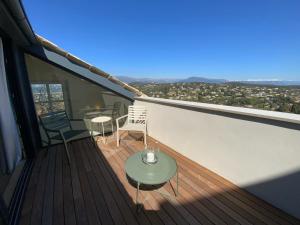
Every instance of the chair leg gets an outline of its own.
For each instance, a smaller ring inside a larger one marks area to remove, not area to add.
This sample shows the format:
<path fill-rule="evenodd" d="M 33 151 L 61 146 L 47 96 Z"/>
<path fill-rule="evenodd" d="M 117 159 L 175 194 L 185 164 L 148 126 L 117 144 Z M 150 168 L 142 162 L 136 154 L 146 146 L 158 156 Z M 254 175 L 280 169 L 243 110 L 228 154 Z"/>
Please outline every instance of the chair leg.
<path fill-rule="evenodd" d="M 91 140 L 92 144 L 96 147 L 97 147 L 97 141 L 95 140 L 96 139 L 92 137 Z"/>
<path fill-rule="evenodd" d="M 49 137 L 48 142 L 46 147 L 48 153 L 49 151 L 50 146 L 51 148 L 51 139 Z"/>
<path fill-rule="evenodd" d="M 65 149 L 67 156 L 69 165 L 71 161 L 70 156 L 67 145 L 67 142 L 64 140 L 63 140 L 65 148 Z"/>
<path fill-rule="evenodd" d="M 146 137 L 146 135 L 147 137 L 146 132 L 144 132 L 144 144 L 146 149 L 147 147 L 147 142 Z"/>
<path fill-rule="evenodd" d="M 69 165 L 71 161 L 70 156 L 68 149 L 67 142 L 64 137 L 63 134 L 62 130 L 59 130 L 60 135 L 62 140 L 63 141 L 66 153 L 67 155 Z"/>
<path fill-rule="evenodd" d="M 119 147 L 119 131 L 118 128 L 116 134 L 117 132 L 116 136 L 117 134 L 117 147 Z"/>
<path fill-rule="evenodd" d="M 94 132 L 93 129 L 90 133 L 91 135 L 90 134 L 92 144 L 96 147 L 97 147 L 97 143 L 94 136 Z"/>

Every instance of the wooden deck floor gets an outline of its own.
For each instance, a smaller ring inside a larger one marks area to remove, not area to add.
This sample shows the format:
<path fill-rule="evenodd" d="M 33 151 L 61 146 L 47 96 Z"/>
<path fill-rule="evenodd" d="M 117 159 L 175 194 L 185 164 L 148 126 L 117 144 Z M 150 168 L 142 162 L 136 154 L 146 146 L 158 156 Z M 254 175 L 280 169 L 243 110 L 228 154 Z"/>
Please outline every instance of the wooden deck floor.
<path fill-rule="evenodd" d="M 168 199 L 153 191 L 142 191 L 141 198 L 144 208 L 141 214 L 135 214 L 135 188 L 128 183 L 124 171 L 124 162 L 129 156 L 143 148 L 143 143 L 127 135 L 118 149 L 112 137 L 108 138 L 107 144 L 99 143 L 98 148 L 94 147 L 88 138 L 74 142 L 70 145 L 72 164 L 68 165 L 62 145 L 53 146 L 48 152 L 44 151 L 40 153 L 36 161 L 27 191 L 20 220 L 20 225 L 70 225 L 125 224 L 129 225 L 140 224 L 178 224 L 182 225 L 188 224 L 300 224 L 298 220 L 241 189 L 214 173 L 184 157 L 171 149 L 149 138 L 150 145 L 158 144 L 160 149 L 176 159 L 179 166 L 179 189 L 180 195 L 175 199 Z M 167 184 L 161 190 L 172 193 L 171 185 Z"/>

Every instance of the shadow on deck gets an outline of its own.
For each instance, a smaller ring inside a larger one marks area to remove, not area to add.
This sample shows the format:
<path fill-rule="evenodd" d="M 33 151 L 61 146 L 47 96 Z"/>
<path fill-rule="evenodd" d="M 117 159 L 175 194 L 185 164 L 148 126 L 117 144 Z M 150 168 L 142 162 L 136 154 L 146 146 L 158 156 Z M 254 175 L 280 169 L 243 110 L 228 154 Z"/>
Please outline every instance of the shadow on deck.
<path fill-rule="evenodd" d="M 124 169 L 124 164 L 127 158 L 134 153 L 143 149 L 143 143 L 127 135 L 123 140 L 120 147 L 116 148 L 116 143 L 114 137 L 109 137 L 106 144 L 99 142 L 96 148 L 88 138 L 70 143 L 71 163 L 69 167 L 62 145 L 52 146 L 47 153 L 44 149 L 39 155 L 36 161 L 27 191 L 19 224 L 26 225 L 53 225 L 116 224 L 126 224 L 130 225 L 139 224 L 230 224 L 300 224 L 299 220 L 285 213 L 260 199 L 237 187 L 228 181 L 205 168 L 184 157 L 166 146 L 158 143 L 153 139 L 149 138 L 149 145 L 159 145 L 160 149 L 176 159 L 179 167 L 179 189 L 180 195 L 175 199 L 168 199 L 155 192 L 149 191 L 142 191 L 140 200 L 144 204 L 144 209 L 140 214 L 136 214 L 135 195 L 137 189 L 128 183 Z M 161 191 L 173 193 L 170 185 L 165 183 Z"/>

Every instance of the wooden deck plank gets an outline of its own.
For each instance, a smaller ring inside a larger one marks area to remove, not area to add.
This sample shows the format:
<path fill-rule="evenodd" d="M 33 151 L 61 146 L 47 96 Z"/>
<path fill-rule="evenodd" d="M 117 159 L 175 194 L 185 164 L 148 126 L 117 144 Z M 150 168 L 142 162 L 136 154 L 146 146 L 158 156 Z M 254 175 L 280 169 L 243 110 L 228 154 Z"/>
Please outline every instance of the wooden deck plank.
<path fill-rule="evenodd" d="M 230 194 L 234 196 L 240 200 L 246 203 L 256 210 L 258 210 L 265 215 L 276 220 L 280 224 L 287 224 L 300 222 L 298 220 L 291 216 L 283 212 L 279 209 L 273 206 L 259 198 L 238 187 L 227 180 L 219 176 L 213 172 L 193 162 L 192 166 L 194 166 L 201 171 L 203 176 L 210 181 L 214 182 L 215 184 L 223 190 L 230 190 L 229 194 Z M 187 160 L 189 159 L 184 159 Z"/>
<path fill-rule="evenodd" d="M 38 180 L 36 192 L 33 202 L 33 206 L 31 216 L 31 220 L 30 224 L 33 225 L 40 225 L 42 222 L 43 205 L 45 188 L 47 173 L 49 158 L 47 157 L 48 155 L 46 154 L 42 160 L 42 164 L 41 169 Z"/>
<path fill-rule="evenodd" d="M 114 224 L 113 220 L 107 208 L 103 195 L 97 182 L 91 166 L 86 153 L 84 153 L 88 150 L 84 148 L 80 148 L 79 151 L 84 165 L 87 172 L 87 176 L 89 183 L 90 184 L 93 196 L 96 206 L 99 216 L 101 223 L 107 225 L 105 224 L 110 225 Z"/>
<path fill-rule="evenodd" d="M 105 182 L 105 180 L 100 171 L 98 167 L 97 162 L 95 159 L 94 154 L 90 154 L 92 153 L 89 151 L 86 152 L 86 153 L 92 167 L 95 172 L 94 174 L 101 191 L 102 191 L 104 199 L 105 199 L 106 205 L 115 224 L 121 224 L 119 225 L 126 224 L 122 215 L 121 211 L 122 210 L 118 208 L 117 204 L 114 199 L 110 190 L 110 189 Z"/>
<path fill-rule="evenodd" d="M 227 217 L 232 218 L 237 222 L 241 224 L 250 224 L 250 222 L 249 222 L 238 213 L 233 210 L 227 205 L 218 199 L 213 196 L 210 196 L 208 192 L 207 191 L 192 183 L 190 183 L 188 179 L 180 174 L 179 173 L 179 178 L 182 186 L 187 186 L 187 188 L 190 192 L 195 193 L 196 199 L 206 199 L 218 208 L 218 210 L 224 211 L 227 215 Z M 215 213 L 218 215 L 223 215 L 220 213 Z M 226 221 L 226 218 L 221 218 L 225 221 Z M 192 204 L 198 204 L 194 202 L 193 202 Z M 208 205 L 205 206 L 209 206 L 209 203 Z M 202 200 L 197 200 L 200 201 Z"/>
<path fill-rule="evenodd" d="M 53 214 L 53 224 L 60 225 L 64 225 L 64 210 L 63 205 L 64 207 L 63 196 L 63 157 L 61 149 L 56 150 L 56 166 L 55 171 L 54 190 L 54 197 L 53 202 L 54 200 L 53 207 L 54 205 Z"/>
<path fill-rule="evenodd" d="M 19 224 L 22 225 L 30 225 L 31 215 L 32 210 L 34 201 L 32 200 L 35 198 L 37 187 L 40 171 L 41 171 L 42 159 L 44 156 L 45 152 L 41 152 L 38 156 L 34 162 L 34 165 L 28 186 L 26 192 L 24 201 L 22 209 L 21 216 Z"/>
<path fill-rule="evenodd" d="M 49 161 L 48 170 L 46 176 L 46 180 L 44 197 L 43 208 L 42 221 L 42 225 L 50 225 L 52 224 L 53 216 L 53 208 L 54 190 L 54 186 L 55 170 L 56 152 L 56 148 L 52 148 L 48 151 L 48 155 Z"/>
<path fill-rule="evenodd" d="M 63 160 L 63 201 L 64 217 L 65 225 L 76 225 L 75 207 L 74 205 L 73 194 L 73 189 L 72 185 L 70 168 L 68 162 L 66 154 L 63 148 L 63 146 L 61 146 L 61 147 L 58 151 L 62 152 Z"/>
<path fill-rule="evenodd" d="M 244 203 L 240 201 L 234 197 L 228 194 L 228 191 L 224 191 L 220 189 L 213 183 L 208 181 L 199 174 L 197 178 L 193 177 L 192 175 L 188 176 L 191 181 L 190 182 L 203 186 L 204 189 L 207 190 L 210 195 L 213 196 L 215 195 L 217 198 L 231 206 L 233 210 L 237 211 L 251 222 L 257 224 L 274 224 L 274 221 L 272 221 L 268 218 L 258 212 Z M 186 173 L 188 173 L 188 171 L 186 168 Z M 183 167 L 182 165 L 182 168 L 184 171 Z"/>
<path fill-rule="evenodd" d="M 91 186 L 88 181 L 87 174 L 84 167 L 80 152 L 78 150 L 84 147 L 83 143 L 81 142 L 76 143 L 79 145 L 79 149 L 74 150 L 73 153 L 75 158 L 78 171 L 79 180 L 81 185 L 82 193 L 84 201 L 84 204 L 89 206 L 89 208 L 86 212 L 88 220 L 90 225 L 101 225 L 100 218 L 98 218 L 98 214 L 96 206 L 94 199 L 92 195 Z"/>
<path fill-rule="evenodd" d="M 207 185 L 206 183 L 196 179 L 193 179 L 191 176 L 187 178 L 184 174 L 179 174 L 179 177 L 187 182 L 189 186 L 194 187 L 197 191 L 200 186 L 202 191 L 203 189 L 208 199 L 212 199 L 212 198 L 216 199 L 220 202 L 221 202 L 228 207 L 233 211 L 240 215 L 245 219 L 252 224 L 265 224 L 257 218 L 252 216 L 244 209 L 238 206 L 231 201 L 226 198 L 222 192 L 217 192 L 217 191 L 213 189 L 213 184 Z M 237 215 L 235 214 L 230 214 L 230 216 Z M 242 223 L 246 223 L 245 221 Z M 182 167 L 181 170 L 183 170 Z"/>
<path fill-rule="evenodd" d="M 180 192 L 181 194 L 183 190 L 187 194 L 179 196 L 179 200 L 181 201 L 183 205 L 187 202 L 191 201 L 192 200 L 199 199 L 201 200 L 196 201 L 192 201 L 192 203 L 197 208 L 201 211 L 206 211 L 207 209 L 211 211 L 205 214 L 209 214 L 213 213 L 216 217 L 222 218 L 222 222 L 218 222 L 221 224 L 225 223 L 226 224 L 236 224 L 238 220 L 235 220 L 221 209 L 216 206 L 210 201 L 202 194 L 198 192 L 186 184 L 184 179 L 179 179 L 180 185 Z M 210 219 L 212 222 L 216 221 L 215 222 L 219 221 L 218 218 L 214 218 Z M 208 215 L 208 218 L 212 217 Z M 175 186 L 174 182 L 173 183 Z"/>
<path fill-rule="evenodd" d="M 136 189 L 128 182 L 124 168 L 125 162 L 128 157 L 144 148 L 142 141 L 125 134 L 119 148 L 116 147 L 116 141 L 112 136 L 108 137 L 107 144 L 98 141 L 98 148 L 93 145 L 88 138 L 72 142 L 69 146 L 71 158 L 71 164 L 69 165 L 62 145 L 52 146 L 48 152 L 42 151 L 36 160 L 27 190 L 20 220 L 20 225 L 33 225 L 42 224 L 51 225 L 112 224 L 141 224 L 146 225 L 155 224 L 205 224 L 209 225 L 216 224 L 220 225 L 231 224 L 281 224 L 285 225 L 292 224 L 300 224 L 300 221 L 234 185 L 211 171 L 174 151 L 170 148 L 149 137 L 147 142 L 151 146 L 159 146 L 160 149 L 176 159 L 179 167 L 179 196 L 175 198 L 167 198 L 152 191 L 141 191 L 141 200 L 144 205 L 144 210 L 138 215 L 135 211 L 135 197 Z M 165 184 L 160 190 L 174 196 L 173 190 L 169 184 Z M 175 186 L 175 180 L 170 182 Z"/>
<path fill-rule="evenodd" d="M 117 155 L 114 153 L 109 156 L 110 157 L 102 158 L 105 165 L 112 178 L 113 179 L 115 184 L 119 190 L 121 192 L 122 196 L 129 207 L 132 213 L 136 218 L 137 219 L 139 224 L 143 224 L 148 225 L 146 224 L 151 224 L 148 219 L 143 212 L 139 214 L 136 214 L 136 206 L 132 200 L 133 188 L 132 189 L 128 189 L 127 182 L 124 182 L 125 178 L 125 174 L 123 169 L 119 167 L 117 159 L 113 156 Z"/>
<path fill-rule="evenodd" d="M 90 153 L 93 153 L 94 157 L 97 162 L 98 167 L 102 174 L 105 180 L 105 182 L 109 187 L 111 191 L 112 195 L 115 199 L 118 206 L 120 208 L 126 223 L 128 224 L 132 224 L 133 225 L 138 224 L 134 214 L 136 214 L 135 213 L 131 211 L 129 206 L 126 203 L 122 195 L 112 179 L 111 175 L 108 171 L 106 159 L 103 158 L 96 150 L 94 151 L 90 151 Z M 92 144 L 90 147 L 92 148 Z"/>
<path fill-rule="evenodd" d="M 76 220 L 78 225 L 88 225 L 87 210 L 84 203 L 83 195 L 81 185 L 79 178 L 76 160 L 75 161 L 74 151 L 76 151 L 75 147 L 76 143 L 72 142 L 74 143 L 69 144 L 71 151 L 69 151 L 70 155 L 70 162 L 71 178 L 73 190 L 73 196 L 75 208 Z"/>

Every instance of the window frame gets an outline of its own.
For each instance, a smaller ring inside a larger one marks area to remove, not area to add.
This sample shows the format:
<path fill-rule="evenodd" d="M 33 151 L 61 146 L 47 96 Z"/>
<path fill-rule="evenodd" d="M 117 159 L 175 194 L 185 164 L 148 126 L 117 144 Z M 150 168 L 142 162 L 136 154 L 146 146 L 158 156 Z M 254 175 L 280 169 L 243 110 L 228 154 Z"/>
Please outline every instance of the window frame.
<path fill-rule="evenodd" d="M 46 113 L 51 112 L 53 112 L 53 103 L 59 103 L 63 102 L 64 104 L 64 108 L 61 110 L 66 110 L 66 105 L 64 93 L 64 85 L 61 83 L 46 82 L 42 83 L 38 82 L 32 82 L 31 85 L 31 89 L 35 106 L 36 108 L 36 104 L 43 103 L 49 104 L 47 108 L 50 110 Z M 35 98 L 34 93 L 32 87 L 34 85 L 45 85 L 46 89 L 47 97 L 46 96 L 47 101 L 36 101 Z M 53 100 L 52 94 L 51 92 L 50 85 L 53 85 L 51 84 L 60 85 L 61 85 L 62 95 L 62 100 Z"/>

